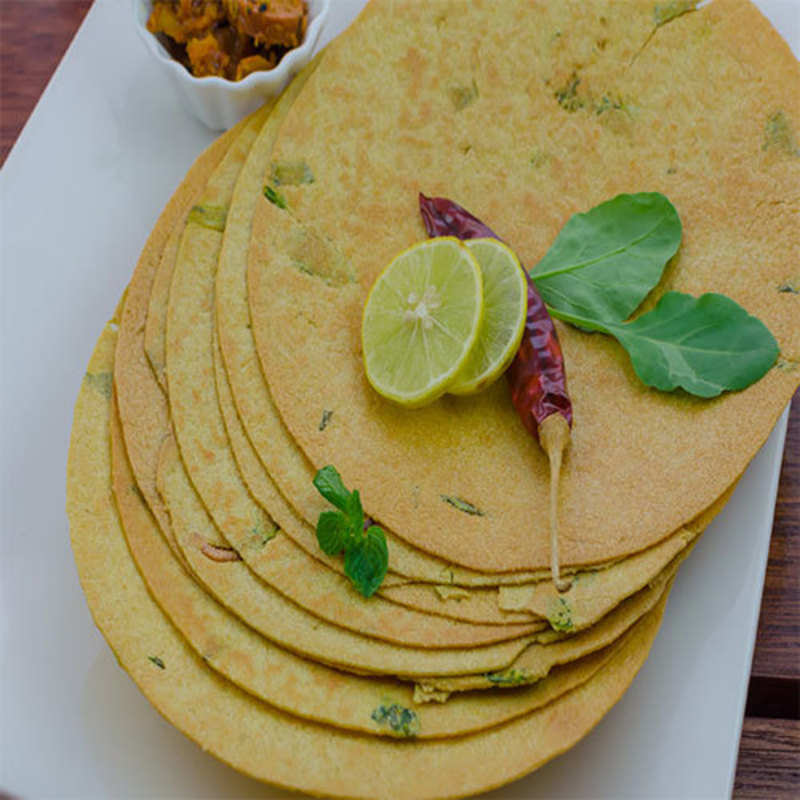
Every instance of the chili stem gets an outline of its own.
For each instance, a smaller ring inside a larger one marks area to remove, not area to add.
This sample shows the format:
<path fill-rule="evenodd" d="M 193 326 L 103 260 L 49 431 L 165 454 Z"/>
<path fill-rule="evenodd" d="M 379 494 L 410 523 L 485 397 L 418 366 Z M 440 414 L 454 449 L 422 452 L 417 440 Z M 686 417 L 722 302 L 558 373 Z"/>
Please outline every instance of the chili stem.
<path fill-rule="evenodd" d="M 556 589 L 560 592 L 566 592 L 571 586 L 571 581 L 560 578 L 560 569 L 558 543 L 558 495 L 563 454 L 570 440 L 570 431 L 568 423 L 561 414 L 555 413 L 545 418 L 539 426 L 539 441 L 549 460 L 550 468 L 550 550 L 551 576 Z"/>

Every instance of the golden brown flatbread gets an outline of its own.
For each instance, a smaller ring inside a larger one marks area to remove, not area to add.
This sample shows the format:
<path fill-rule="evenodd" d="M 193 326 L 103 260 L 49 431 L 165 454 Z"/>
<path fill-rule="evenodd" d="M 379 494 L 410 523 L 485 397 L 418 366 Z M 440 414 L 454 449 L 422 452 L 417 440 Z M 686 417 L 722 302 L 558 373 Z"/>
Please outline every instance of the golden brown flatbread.
<path fill-rule="evenodd" d="M 262 200 L 257 207 L 250 255 L 248 293 L 260 360 L 282 420 L 315 468 L 334 462 L 347 485 L 360 487 L 366 511 L 408 543 L 438 557 L 480 571 L 535 570 L 548 562 L 548 466 L 540 447 L 523 431 L 502 381 L 473 398 L 446 398 L 418 411 L 400 409 L 376 396 L 365 379 L 360 350 L 360 314 L 372 281 L 396 253 L 425 237 L 417 208 L 417 191 L 453 197 L 499 231 L 528 265 L 536 265 L 569 216 L 624 191 L 659 190 L 669 196 L 683 220 L 684 242 L 658 289 L 727 294 L 766 323 L 779 342 L 782 358 L 758 384 L 711 401 L 647 389 L 635 376 L 625 353 L 614 340 L 558 324 L 575 412 L 573 438 L 562 479 L 561 556 L 565 564 L 584 565 L 620 558 L 652 546 L 702 512 L 733 484 L 765 439 L 800 381 L 800 299 L 778 288 L 795 273 L 800 223 L 793 209 L 800 180 L 800 160 L 774 137 L 776 114 L 790 131 L 800 126 L 800 68 L 783 40 L 747 0 L 719 0 L 654 28 L 652 2 L 629 2 L 622 16 L 606 1 L 584 3 L 540 3 L 529 7 L 522 32 L 516 15 L 479 2 L 454 15 L 446 4 L 378 3 L 337 41 L 287 116 L 272 157 L 275 164 L 306 164 L 315 181 L 281 187 L 288 209 Z M 436 48 L 416 47 L 409 42 L 408 27 L 438 37 Z M 453 86 L 476 86 L 468 104 L 453 103 Z M 445 500 L 453 496 L 467 501 L 481 513 L 466 513 Z M 620 109 L 604 109 L 602 97 L 619 99 Z M 327 410 L 331 422 L 320 431 L 319 420 Z M 549 158 L 532 164 L 534 149 Z"/>
<path fill-rule="evenodd" d="M 222 678 L 184 641 L 153 600 L 128 553 L 112 496 L 109 441 L 110 397 L 106 382 L 88 378 L 84 382 L 76 407 L 68 470 L 68 499 L 72 544 L 81 581 L 93 616 L 123 666 L 158 710 L 170 721 L 209 752 L 243 772 L 276 785 L 333 797 L 419 798 L 469 795 L 507 782 L 525 774 L 566 749 L 588 732 L 623 692 L 643 662 L 657 630 L 663 606 L 644 618 L 607 664 L 582 685 L 543 708 L 482 733 L 437 741 L 401 742 L 349 733 L 300 719 L 270 707 Z M 110 324 L 103 333 L 87 370 L 87 376 L 107 375 L 115 349 L 115 330 Z"/>

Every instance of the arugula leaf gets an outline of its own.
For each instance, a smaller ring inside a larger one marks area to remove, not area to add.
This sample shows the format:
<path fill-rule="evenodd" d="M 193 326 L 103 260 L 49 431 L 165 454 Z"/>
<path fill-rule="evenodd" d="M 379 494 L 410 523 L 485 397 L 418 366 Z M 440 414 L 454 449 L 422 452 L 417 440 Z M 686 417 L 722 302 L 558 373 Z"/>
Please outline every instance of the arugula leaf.
<path fill-rule="evenodd" d="M 779 352 L 777 342 L 766 326 L 731 299 L 719 294 L 709 293 L 697 298 L 678 292 L 668 292 L 659 301 L 654 309 L 627 323 L 577 317 L 555 308 L 551 309 L 552 316 L 588 329 L 607 333 L 616 337 L 630 355 L 636 375 L 647 385 L 663 391 L 671 391 L 679 387 L 694 395 L 705 398 L 715 397 L 722 392 L 743 389 L 761 378 L 775 362 Z"/>
<path fill-rule="evenodd" d="M 660 280 L 666 264 L 677 252 L 681 240 L 682 228 L 677 211 L 666 197 L 659 193 L 622 194 L 583 213 L 572 215 L 544 257 L 530 273 L 546 303 L 564 312 L 578 316 L 609 321 L 621 321 L 628 318 Z"/>
<path fill-rule="evenodd" d="M 372 525 L 364 532 L 365 517 L 358 489 L 350 493 L 345 487 L 337 470 L 329 465 L 319 470 L 313 480 L 314 485 L 327 500 L 341 511 L 322 511 L 318 519 L 316 532 L 319 545 L 327 555 L 345 554 L 345 573 L 359 592 L 369 598 L 381 584 L 388 568 L 388 550 L 384 532 L 380 527 Z"/>
<path fill-rule="evenodd" d="M 325 511 L 320 514 L 317 524 L 316 531 L 317 539 L 321 549 L 328 555 L 338 555 L 345 549 L 348 537 L 347 521 L 343 513 L 332 511 Z"/>
<path fill-rule="evenodd" d="M 366 597 L 372 596 L 383 580 L 388 568 L 388 550 L 383 530 L 379 527 L 373 525 L 366 531 L 358 544 L 346 552 L 344 563 L 345 573 L 359 592 Z"/>
<path fill-rule="evenodd" d="M 338 472 L 333 466 L 327 465 L 318 471 L 313 480 L 314 485 L 323 497 L 335 506 L 345 513 L 349 513 L 350 492 L 346 489 Z"/>

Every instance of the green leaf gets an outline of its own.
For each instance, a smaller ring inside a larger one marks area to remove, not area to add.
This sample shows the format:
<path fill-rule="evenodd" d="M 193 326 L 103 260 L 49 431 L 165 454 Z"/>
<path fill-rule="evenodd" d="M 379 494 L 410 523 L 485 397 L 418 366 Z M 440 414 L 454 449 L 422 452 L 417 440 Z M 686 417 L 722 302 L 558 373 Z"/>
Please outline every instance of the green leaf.
<path fill-rule="evenodd" d="M 364 525 L 364 514 L 358 490 L 354 490 L 350 495 L 348 500 L 346 512 L 353 532 L 357 535 L 363 531 Z"/>
<path fill-rule="evenodd" d="M 620 322 L 630 316 L 660 279 L 667 262 L 677 251 L 681 240 L 682 226 L 676 210 L 665 196 L 659 193 L 621 194 L 585 213 L 572 215 L 545 256 L 531 272 L 537 288 L 547 304 L 564 312 L 591 319 Z"/>
<path fill-rule="evenodd" d="M 337 555 L 346 549 L 348 538 L 348 527 L 346 519 L 341 512 L 325 511 L 320 514 L 317 524 L 316 531 L 317 539 L 321 549 L 328 555 Z"/>
<path fill-rule="evenodd" d="M 606 332 L 616 337 L 630 355 L 635 372 L 645 384 L 664 391 L 671 391 L 679 387 L 694 395 L 706 398 L 714 397 L 723 392 L 743 389 L 761 378 L 775 363 L 779 350 L 776 340 L 766 326 L 731 299 L 719 294 L 705 294 L 698 298 L 678 292 L 667 292 L 653 310 L 628 323 L 606 322 L 572 316 L 553 309 L 552 315 L 589 329 Z"/>
<path fill-rule="evenodd" d="M 327 465 L 318 471 L 313 479 L 313 483 L 322 496 L 339 509 L 349 515 L 350 503 L 350 492 L 346 489 L 338 472 L 333 466 Z"/>
<path fill-rule="evenodd" d="M 326 511 L 320 513 L 316 530 L 318 542 L 322 550 L 329 555 L 336 555 L 344 551 L 344 563 L 345 573 L 359 592 L 369 598 L 381 584 L 388 568 L 388 550 L 383 530 L 379 527 L 372 525 L 364 532 L 365 517 L 358 489 L 350 493 L 346 489 L 337 470 L 328 464 L 316 473 L 313 482 L 318 491 L 330 502 L 339 508 L 340 512 Z"/>
<path fill-rule="evenodd" d="M 646 384 L 668 392 L 678 387 L 701 397 L 713 397 L 724 391 L 740 390 L 759 380 L 775 363 L 779 350 L 776 340 L 766 326 L 731 299 L 719 294 L 705 294 L 698 298 L 676 292 L 668 292 L 652 311 L 625 325 L 615 326 L 612 331 L 630 354 L 636 373 Z"/>
<path fill-rule="evenodd" d="M 345 573 L 350 579 L 356 589 L 365 597 L 369 597 L 378 589 L 388 569 L 388 550 L 384 532 L 380 527 L 372 525 L 364 534 L 360 541 L 346 553 L 344 563 Z"/>

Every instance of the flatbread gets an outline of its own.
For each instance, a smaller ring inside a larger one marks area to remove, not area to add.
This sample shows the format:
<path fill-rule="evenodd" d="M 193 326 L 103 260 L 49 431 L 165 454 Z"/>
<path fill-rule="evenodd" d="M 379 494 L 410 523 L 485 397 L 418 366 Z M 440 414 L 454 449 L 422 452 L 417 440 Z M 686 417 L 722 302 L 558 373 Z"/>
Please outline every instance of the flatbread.
<path fill-rule="evenodd" d="M 222 536 L 257 575 L 284 596 L 320 618 L 362 634 L 409 646 L 447 649 L 485 645 L 526 636 L 545 626 L 531 621 L 517 625 L 483 625 L 427 615 L 377 596 L 368 600 L 351 588 L 349 580 L 310 556 L 279 531 L 260 505 L 251 497 L 238 472 L 218 404 L 212 350 L 214 276 L 225 227 L 228 205 L 246 155 L 244 145 L 251 146 L 266 117 L 262 112 L 237 140 L 236 150 L 222 161 L 200 203 L 193 208 L 184 230 L 173 271 L 167 312 L 165 352 L 169 410 L 180 453 L 167 447 L 168 492 L 172 487 L 167 504 L 173 526 L 182 507 L 180 494 L 197 492 Z"/>
<path fill-rule="evenodd" d="M 307 553 L 338 573 L 344 573 L 341 559 L 326 557 L 317 544 L 314 530 L 292 510 L 278 492 L 255 452 L 237 414 L 220 352 L 217 332 L 215 326 L 213 346 L 214 354 L 214 367 L 218 400 L 231 450 L 242 478 L 254 499 L 269 513 L 279 507 L 282 520 L 289 522 L 284 532 Z M 403 585 L 407 579 L 390 570 L 380 588 L 380 594 L 402 605 L 450 618 L 485 624 L 511 624 L 530 621 L 530 614 L 504 611 L 498 607 L 498 593 L 495 587 L 482 589 L 474 588 L 468 590 L 446 583 L 448 575 L 439 575 L 440 584 Z M 392 568 L 394 560 L 393 554 L 389 559 Z"/>
<path fill-rule="evenodd" d="M 127 389 L 136 390 L 133 399 L 139 405 L 134 405 L 132 413 L 139 414 L 143 408 L 148 407 L 151 413 L 147 418 L 151 423 L 128 432 L 139 457 L 140 475 L 144 475 L 143 485 L 149 489 L 147 477 L 155 469 L 147 467 L 145 455 L 149 451 L 151 459 L 157 456 L 154 448 L 168 431 L 167 420 L 163 414 L 158 415 L 162 422 L 155 425 L 152 412 L 161 410 L 162 401 L 152 380 L 137 380 L 135 386 L 124 377 L 122 381 L 124 399 L 128 399 Z M 252 128 L 246 134 L 247 138 L 236 152 L 226 157 L 221 166 L 221 172 L 210 176 L 211 184 L 203 190 L 204 199 L 197 196 L 195 200 L 203 200 L 206 206 L 225 203 L 228 199 L 225 193 L 231 182 L 231 173 L 235 174 L 241 162 L 246 141 L 252 140 Z M 157 284 L 165 275 L 171 278 L 178 247 L 185 225 L 181 224 L 176 226 L 168 242 L 167 250 L 160 260 L 153 291 L 158 292 Z M 165 534 L 171 537 L 171 527 L 163 514 L 164 510 L 157 494 L 146 490 L 156 514 L 160 512 L 160 518 Z M 259 519 L 263 529 L 269 531 L 272 527 L 266 520 Z M 148 326 L 151 333 L 158 330 L 158 325 Z M 508 638 L 513 632 L 493 638 Z M 528 618 L 522 621 L 531 629 Z M 252 124 L 256 127 L 261 123 L 258 119 Z M 502 619 L 504 615 L 498 611 L 497 617 Z M 145 438 L 143 443 L 140 438 L 142 434 Z M 151 302 L 150 311 L 155 306 Z"/>
<path fill-rule="evenodd" d="M 202 545 L 222 546 L 226 544 L 195 494 L 181 488 L 171 493 L 168 485 L 170 481 L 180 479 L 180 472 L 168 473 L 164 462 L 160 471 L 161 489 L 170 494 L 171 522 L 177 542 L 193 574 L 214 597 L 248 625 L 280 646 L 319 662 L 356 672 L 390 675 L 452 675 L 500 669 L 510 664 L 538 634 L 479 647 L 439 649 L 394 644 L 361 634 L 324 620 L 292 602 L 268 583 L 260 578 L 242 561 L 214 561 L 202 553 Z"/>
<path fill-rule="evenodd" d="M 498 602 L 501 608 L 510 611 L 526 611 L 537 617 L 545 616 L 554 630 L 572 633 L 588 628 L 616 607 L 621 602 L 655 580 L 671 562 L 692 545 L 726 503 L 733 491 L 732 487 L 703 514 L 663 541 L 605 569 L 580 571 L 574 575 L 567 591 L 559 592 L 551 581 L 517 586 L 499 587 Z"/>
<path fill-rule="evenodd" d="M 286 118 L 272 156 L 276 164 L 306 164 L 315 182 L 282 187 L 288 211 L 262 200 L 257 206 L 250 257 L 248 293 L 259 357 L 282 420 L 315 469 L 334 462 L 347 485 L 359 486 L 367 513 L 413 546 L 451 562 L 486 572 L 537 569 L 549 563 L 547 459 L 517 419 L 502 381 L 473 398 L 445 398 L 423 409 L 406 411 L 380 399 L 366 382 L 360 351 L 360 317 L 370 285 L 394 254 L 425 237 L 417 207 L 417 191 L 452 196 L 498 230 L 529 266 L 537 263 L 569 216 L 625 191 L 660 190 L 670 197 L 684 222 L 683 244 L 658 290 L 726 293 L 764 322 L 778 339 L 782 357 L 763 379 L 748 389 L 710 401 L 647 389 L 635 376 L 626 354 L 614 340 L 558 324 L 575 412 L 573 438 L 561 484 L 560 550 L 563 564 L 588 565 L 626 556 L 652 546 L 702 512 L 733 484 L 764 441 L 800 380 L 800 296 L 778 290 L 795 272 L 800 222 L 792 209 L 800 180 L 800 160 L 774 131 L 777 114 L 788 131 L 800 127 L 800 68 L 782 39 L 746 0 L 719 0 L 654 28 L 653 3 L 630 2 L 621 16 L 607 2 L 534 4 L 521 32 L 514 6 L 471 4 L 454 16 L 447 3 L 407 2 L 379 2 L 335 43 Z M 482 511 L 467 515 L 446 500 L 456 496 Z M 409 29 L 422 41 L 436 36 L 435 49 L 409 45 Z M 469 89 L 470 104 L 453 103 L 453 86 Z M 534 148 L 550 156 L 545 165 L 530 156 Z M 603 96 L 623 107 L 603 110 Z M 319 431 L 323 410 L 334 415 Z"/>
<path fill-rule="evenodd" d="M 67 508 L 76 563 L 92 614 L 123 665 L 161 713 L 205 749 L 243 772 L 287 788 L 335 797 L 455 797 L 491 789 L 530 771 L 573 745 L 598 722 L 633 679 L 655 637 L 674 574 L 775 418 L 800 352 L 796 295 L 777 290 L 791 264 L 786 244 L 799 231 L 791 206 L 799 175 L 791 131 L 800 109 L 797 66 L 744 0 L 720 0 L 696 14 L 664 12 L 635 0 L 622 18 L 610 2 L 536 4 L 530 31 L 505 5 L 476 3 L 453 10 L 448 3 L 375 0 L 311 76 L 312 66 L 272 112 L 265 108 L 201 156 L 162 214 L 137 266 L 129 293 L 98 341 L 76 404 L 67 475 Z M 509 449 L 508 403 L 496 388 L 480 399 L 447 402 L 452 425 L 466 425 L 462 442 L 444 427 L 428 442 L 359 387 L 353 325 L 378 262 L 420 234 L 407 213 L 419 188 L 453 196 L 497 226 L 530 264 L 567 215 L 628 187 L 626 181 L 667 185 L 687 224 L 683 250 L 665 276 L 664 287 L 702 292 L 712 271 L 724 291 L 767 321 L 783 347 L 779 366 L 745 396 L 755 409 L 724 399 L 705 404 L 677 395 L 661 401 L 635 382 L 615 343 L 561 328 L 578 420 L 566 478 L 568 564 L 577 581 L 561 596 L 546 582 L 539 533 L 517 523 L 540 507 L 541 455 L 529 438 Z M 387 530 L 393 568 L 378 598 L 362 602 L 341 577 L 341 565 L 316 549 L 313 524 L 324 505 L 309 486 L 320 457 L 346 445 L 332 460 Z M 290 174 L 301 179 L 279 182 L 288 211 L 262 199 L 262 184 Z M 483 462 L 476 447 L 472 401 L 486 412 Z M 678 480 L 670 471 L 676 435 L 686 447 L 675 467 L 693 476 Z M 179 450 L 170 435 L 166 390 L 172 391 Z M 587 484 L 586 511 L 573 506 L 581 479 Z M 601 491 L 622 502 L 613 520 Z M 365 407 L 380 424 L 358 430 Z M 711 435 L 731 449 L 710 457 Z M 230 549 L 230 543 L 269 580 L 262 580 Z M 383 472 L 372 486 L 358 470 Z M 670 497 L 668 524 L 657 518 Z M 517 467 L 534 485 L 515 483 Z M 674 87 L 655 79 L 669 69 Z M 495 492 L 510 509 L 488 504 Z M 590 480 L 603 472 L 611 487 Z M 436 47 L 415 47 L 431 35 Z"/>
<path fill-rule="evenodd" d="M 275 105 L 275 101 L 270 101 L 247 118 L 247 122 L 226 156 L 210 176 L 199 202 L 192 210 L 187 222 L 212 230 L 224 229 L 228 208 L 231 202 L 232 188 L 255 139 Z M 170 287 L 175 264 L 182 246 L 185 225 L 176 225 L 172 232 L 154 280 L 148 303 L 143 343 L 145 352 L 159 384 L 166 392 L 166 375 L 165 330 Z"/>
<path fill-rule="evenodd" d="M 237 412 L 250 443 L 254 446 L 264 471 L 247 454 L 241 439 L 236 439 L 228 428 L 232 443 L 238 442 L 237 461 L 247 485 L 272 518 L 306 551 L 319 557 L 335 569 L 341 569 L 338 562 L 319 553 L 314 534 L 308 523 L 315 524 L 320 512 L 327 507 L 322 499 L 309 489 L 315 471 L 297 448 L 283 426 L 271 400 L 258 360 L 252 335 L 246 285 L 247 249 L 251 234 L 253 214 L 261 196 L 273 143 L 284 117 L 301 88 L 300 75 L 287 89 L 254 146 L 235 191 L 228 217 L 225 236 L 218 266 L 215 290 L 216 314 L 220 347 Z M 392 553 L 391 571 L 409 579 L 437 584 L 478 585 L 496 585 L 504 582 L 513 583 L 547 577 L 547 571 L 528 574 L 521 573 L 500 577 L 457 568 L 446 561 L 434 559 L 388 533 Z"/>
<path fill-rule="evenodd" d="M 145 317 L 155 275 L 159 269 L 162 256 L 175 228 L 182 228 L 193 204 L 200 196 L 208 180 L 238 137 L 250 125 L 250 120 L 244 120 L 215 142 L 197 160 L 165 208 L 145 245 L 129 285 L 120 322 L 120 333 L 114 373 L 114 384 L 131 462 L 138 486 L 174 552 L 179 553 L 170 531 L 168 517 L 156 490 L 155 481 L 156 460 L 162 432 L 169 424 L 166 400 L 156 383 L 143 349 Z"/>
<path fill-rule="evenodd" d="M 308 555 L 280 530 L 265 530 L 249 518 L 227 519 L 225 526 L 215 526 L 192 488 L 173 440 L 169 437 L 163 445 L 158 469 L 158 488 L 169 511 L 173 531 L 185 556 L 194 561 L 187 551 L 190 547 L 202 553 L 205 546 L 231 545 L 244 561 L 237 564 L 250 571 L 260 579 L 253 583 L 248 576 L 245 582 L 252 594 L 252 602 L 258 603 L 262 595 L 272 597 L 276 591 L 285 599 L 322 620 L 355 633 L 404 646 L 448 650 L 473 647 L 521 639 L 548 627 L 544 621 L 530 621 L 523 625 L 479 625 L 427 614 L 395 604 L 377 595 L 366 599 L 351 587 L 348 580 Z M 223 490 L 230 495 L 236 490 L 228 483 Z M 232 576 L 243 572 L 228 570 Z"/>
<path fill-rule="evenodd" d="M 443 693 L 510 688 L 532 684 L 542 679 L 557 665 L 569 663 L 615 641 L 659 603 L 669 592 L 678 568 L 688 553 L 682 553 L 645 588 L 623 602 L 598 623 L 578 634 L 545 644 L 535 643 L 530 645 L 505 669 L 491 673 L 450 677 L 431 677 L 420 680 L 421 697 Z"/>
<path fill-rule="evenodd" d="M 663 590 L 663 576 L 657 576 L 653 583 L 661 587 L 656 595 L 647 588 L 624 602 L 580 637 L 548 631 L 496 644 L 466 649 L 438 649 L 391 645 L 378 639 L 371 639 L 332 624 L 325 624 L 285 599 L 271 585 L 257 579 L 242 561 L 222 562 L 210 559 L 202 553 L 200 545 L 207 543 L 214 545 L 224 544 L 197 498 L 183 486 L 168 487 L 173 480 L 181 481 L 181 471 L 169 473 L 170 459 L 159 470 L 160 488 L 169 496 L 173 531 L 184 556 L 194 573 L 215 597 L 249 625 L 279 645 L 320 662 L 357 672 L 397 675 L 407 678 L 497 672 L 512 668 L 513 662 L 534 646 L 542 658 L 553 641 L 564 639 L 552 664 L 568 662 L 570 652 L 577 658 L 612 643 L 637 619 L 647 612 Z M 374 607 L 369 604 L 364 613 L 367 617 Z"/>
<path fill-rule="evenodd" d="M 447 703 L 415 706 L 412 687 L 395 680 L 354 676 L 299 657 L 263 638 L 219 605 L 196 584 L 170 553 L 139 494 L 130 490 L 135 483 L 125 453 L 119 423 L 113 412 L 110 419 L 112 476 L 115 498 L 128 545 L 154 599 L 207 665 L 250 693 L 291 714 L 337 727 L 383 736 L 426 738 L 441 738 L 477 731 L 502 723 L 543 706 L 585 682 L 607 663 L 624 639 L 566 667 L 558 669 L 535 686 L 514 694 L 506 693 L 490 698 L 464 694 Z M 95 362 L 95 369 L 110 370 L 111 365 Z M 111 348 L 101 348 L 106 356 Z"/>
<path fill-rule="evenodd" d="M 341 732 L 329 727 L 305 722 L 269 707 L 218 676 L 185 642 L 152 599 L 128 552 L 110 490 L 109 395 L 100 381 L 86 379 L 77 402 L 68 469 L 68 507 L 72 543 L 81 581 L 94 619 L 114 650 L 119 661 L 159 711 L 201 747 L 246 774 L 285 787 L 333 797 L 418 798 L 469 795 L 515 779 L 568 748 L 589 731 L 621 695 L 645 659 L 660 622 L 660 612 L 647 617 L 604 668 L 583 685 L 543 709 L 481 734 L 438 742 L 397 742 Z M 89 365 L 88 375 L 102 374 L 113 359 L 114 329 L 107 326 Z"/>
<path fill-rule="evenodd" d="M 231 449 L 242 477 L 253 497 L 296 543 L 311 555 L 341 573 L 341 560 L 327 557 L 319 550 L 312 525 L 321 510 L 328 508 L 312 488 L 313 469 L 301 456 L 280 422 L 258 365 L 253 345 L 244 279 L 245 256 L 253 215 L 269 166 L 272 144 L 283 118 L 301 87 L 296 82 L 283 98 L 255 143 L 240 176 L 231 204 L 218 268 L 215 293 L 219 335 L 226 344 L 232 385 L 222 367 L 222 354 L 215 349 L 215 374 L 218 399 Z M 498 612 L 494 591 L 468 594 L 452 587 L 522 583 L 527 580 L 549 580 L 549 570 L 495 576 L 458 568 L 414 550 L 390 533 L 391 570 L 380 592 L 403 605 L 448 617 L 482 623 L 514 623 L 524 621 L 524 616 Z M 281 494 L 264 466 L 269 463 L 280 478 L 280 486 L 306 512 L 303 519 Z M 408 586 L 399 589 L 391 588 L 404 581 L 400 577 L 432 583 L 432 587 Z M 249 436 L 261 442 L 266 456 L 260 464 Z M 237 386 L 238 414 L 233 402 L 232 384 Z M 450 602 L 442 602 L 442 596 L 451 598 Z"/>
<path fill-rule="evenodd" d="M 560 598 L 547 580 L 518 587 L 509 594 L 499 608 L 495 590 L 469 592 L 442 585 L 438 587 L 415 586 L 393 587 L 391 574 L 380 594 L 408 607 L 447 617 L 479 623 L 508 624 L 525 621 L 525 615 L 518 614 L 510 618 L 508 610 L 512 602 L 523 608 L 522 598 L 532 597 L 525 609 L 534 616 L 549 617 L 551 624 L 565 625 L 565 601 L 576 617 L 572 623 L 582 629 L 604 615 L 619 602 L 639 589 L 660 571 L 687 542 L 685 532 L 680 531 L 657 545 L 658 552 L 640 554 L 639 561 L 646 561 L 643 570 L 635 563 L 628 570 L 621 561 L 612 571 L 593 571 L 575 583 L 581 587 L 568 598 Z M 215 372 L 218 400 L 232 454 L 255 499 L 269 512 L 277 506 L 281 518 L 288 522 L 287 533 L 310 554 L 341 572 L 341 560 L 325 558 L 319 551 L 312 529 L 288 509 L 255 455 L 232 405 L 229 386 L 214 342 Z M 253 175 L 267 172 L 268 149 L 276 124 L 274 120 L 259 137 L 240 177 L 241 188 L 234 195 L 230 223 L 226 228 L 222 260 L 235 261 L 236 245 L 244 246 L 247 212 L 238 213 L 239 206 L 253 208 L 262 183 L 253 180 Z M 204 395 L 200 387 L 211 385 L 206 376 L 199 378 L 195 367 L 207 359 L 201 351 L 188 358 L 184 348 L 180 348 L 185 373 L 194 385 L 183 388 L 191 410 L 200 421 L 189 435 L 189 443 L 197 448 L 197 470 L 206 468 L 217 443 L 227 448 L 219 421 L 207 426 L 202 414 L 197 413 L 196 400 Z M 224 486 L 227 494 L 239 480 L 230 476 L 235 466 L 230 456 L 224 456 L 228 469 L 219 477 L 202 472 L 196 481 L 208 494 L 206 505 L 214 504 L 215 489 Z M 717 503 L 713 510 L 692 523 L 693 530 L 703 529 L 721 504 Z M 266 391 L 261 375 L 255 375 L 262 386 L 255 385 L 244 394 L 251 399 Z M 202 326 L 193 318 L 184 335 L 199 336 Z M 257 518 L 257 512 L 248 498 L 243 498 L 241 504 L 251 506 L 244 516 Z M 259 574 L 250 549 L 245 547 L 242 552 Z M 218 431 L 206 445 L 201 444 L 209 429 Z M 309 471 L 306 493 L 312 493 Z M 193 269 L 191 282 L 197 281 L 197 270 Z M 218 516 L 224 534 L 226 525 Z M 187 292 L 179 291 L 178 296 L 184 298 Z M 393 547 L 390 565 L 395 562 Z"/>

